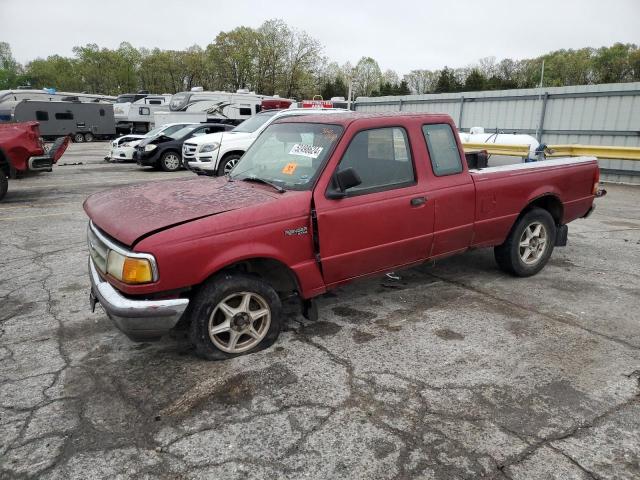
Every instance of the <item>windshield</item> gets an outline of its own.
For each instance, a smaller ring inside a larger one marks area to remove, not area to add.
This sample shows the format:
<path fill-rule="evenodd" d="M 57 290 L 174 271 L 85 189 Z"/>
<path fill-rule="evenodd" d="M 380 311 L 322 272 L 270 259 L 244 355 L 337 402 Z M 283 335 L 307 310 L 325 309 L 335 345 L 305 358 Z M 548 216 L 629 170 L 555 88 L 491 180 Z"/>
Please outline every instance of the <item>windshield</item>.
<path fill-rule="evenodd" d="M 166 128 L 165 126 L 160 126 L 162 127 L 158 127 L 151 130 L 144 135 L 147 138 L 151 138 L 157 136 L 160 132 Z"/>
<path fill-rule="evenodd" d="M 115 102 L 116 103 L 124 103 L 133 102 L 135 98 L 134 95 L 122 95 L 118 96 Z"/>
<path fill-rule="evenodd" d="M 343 130 L 341 126 L 325 124 L 301 123 L 285 123 L 268 126 L 242 157 L 230 174 L 232 180 L 241 180 L 247 178 L 257 178 L 273 183 L 286 189 L 305 190 L 311 188 L 320 168 L 332 150 Z"/>
<path fill-rule="evenodd" d="M 232 132 L 251 133 L 255 132 L 259 128 L 263 125 L 272 117 L 279 112 L 275 111 L 262 113 L 254 116 L 246 120 L 232 130 Z"/>
<path fill-rule="evenodd" d="M 176 131 L 172 133 L 165 135 L 173 139 L 178 139 L 182 138 L 190 133 L 194 130 L 200 126 L 198 125 L 190 125 L 192 126 L 187 126 Z"/>

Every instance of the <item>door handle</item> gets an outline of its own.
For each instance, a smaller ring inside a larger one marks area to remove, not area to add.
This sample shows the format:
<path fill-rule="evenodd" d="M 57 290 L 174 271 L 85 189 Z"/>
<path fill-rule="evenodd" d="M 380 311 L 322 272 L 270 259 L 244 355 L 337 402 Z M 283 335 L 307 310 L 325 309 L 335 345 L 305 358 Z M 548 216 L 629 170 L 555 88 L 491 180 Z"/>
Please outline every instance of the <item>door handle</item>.
<path fill-rule="evenodd" d="M 412 207 L 417 207 L 425 204 L 427 200 L 426 197 L 417 197 L 410 200 L 410 203 Z"/>

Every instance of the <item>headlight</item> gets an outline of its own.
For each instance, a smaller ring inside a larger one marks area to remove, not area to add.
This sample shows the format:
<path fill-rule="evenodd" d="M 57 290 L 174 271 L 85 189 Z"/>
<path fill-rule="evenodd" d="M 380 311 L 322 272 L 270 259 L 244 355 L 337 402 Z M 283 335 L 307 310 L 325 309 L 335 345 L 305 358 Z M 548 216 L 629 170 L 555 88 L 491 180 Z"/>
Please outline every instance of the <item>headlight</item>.
<path fill-rule="evenodd" d="M 148 152 L 152 151 L 157 148 L 157 145 L 153 144 L 149 144 L 144 147 L 145 152 Z"/>
<path fill-rule="evenodd" d="M 219 148 L 220 144 L 216 142 L 208 144 L 205 144 L 201 147 L 200 152 L 201 153 L 213 152 Z"/>
<path fill-rule="evenodd" d="M 107 273 L 111 275 L 115 278 L 127 284 L 135 284 L 148 283 L 153 280 L 153 273 L 151 264 L 149 259 L 128 257 L 110 249 L 107 259 Z"/>

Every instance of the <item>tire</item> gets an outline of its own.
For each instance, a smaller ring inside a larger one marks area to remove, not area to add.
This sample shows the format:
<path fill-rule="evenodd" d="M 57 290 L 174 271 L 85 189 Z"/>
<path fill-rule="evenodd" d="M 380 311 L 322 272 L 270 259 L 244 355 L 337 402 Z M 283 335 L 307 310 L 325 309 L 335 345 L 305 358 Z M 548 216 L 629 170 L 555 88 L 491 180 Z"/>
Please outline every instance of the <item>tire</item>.
<path fill-rule="evenodd" d="M 499 267 L 509 274 L 520 277 L 527 277 L 537 274 L 546 264 L 554 249 L 556 234 L 556 224 L 548 211 L 538 208 L 533 208 L 520 217 L 512 229 L 509 235 L 504 243 L 494 248 L 494 256 Z"/>
<path fill-rule="evenodd" d="M 237 154 L 232 154 L 226 156 L 222 158 L 218 167 L 217 174 L 219 176 L 223 176 L 229 173 L 232 168 L 236 165 L 241 157 L 241 155 Z"/>
<path fill-rule="evenodd" d="M 166 172 L 175 172 L 181 168 L 181 162 L 180 155 L 172 150 L 167 152 L 163 153 L 159 161 L 160 168 Z"/>
<path fill-rule="evenodd" d="M 81 133 L 77 133 L 73 135 L 73 141 L 76 143 L 83 143 L 85 140 L 84 135 Z"/>
<path fill-rule="evenodd" d="M 8 179 L 5 173 L 1 167 L 0 169 L 0 201 L 4 198 L 7 192 L 8 188 Z"/>
<path fill-rule="evenodd" d="M 84 134 L 84 141 L 88 143 L 88 142 L 92 142 L 94 139 L 94 135 L 91 133 L 89 132 Z"/>
<path fill-rule="evenodd" d="M 242 274 L 224 273 L 216 276 L 206 282 L 199 290 L 192 302 L 190 336 L 197 355 L 210 360 L 221 360 L 259 351 L 272 345 L 278 337 L 281 329 L 281 302 L 275 290 L 268 284 L 259 278 Z M 210 327 L 218 327 L 220 333 L 211 333 Z M 259 316 L 255 315 L 260 312 L 264 312 Z"/>

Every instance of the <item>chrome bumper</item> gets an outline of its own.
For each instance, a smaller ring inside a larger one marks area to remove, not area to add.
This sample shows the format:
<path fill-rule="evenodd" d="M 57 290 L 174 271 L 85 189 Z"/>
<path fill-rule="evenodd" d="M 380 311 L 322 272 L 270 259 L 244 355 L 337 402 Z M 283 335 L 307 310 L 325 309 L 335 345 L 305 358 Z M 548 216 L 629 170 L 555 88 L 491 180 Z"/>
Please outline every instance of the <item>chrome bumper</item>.
<path fill-rule="evenodd" d="M 92 307 L 95 300 L 101 304 L 109 317 L 121 331 L 134 341 L 144 341 L 157 339 L 168 332 L 178 323 L 189 303 L 189 299 L 151 300 L 132 300 L 125 297 L 100 277 L 91 258 L 89 258 L 89 270 L 91 283 Z"/>

